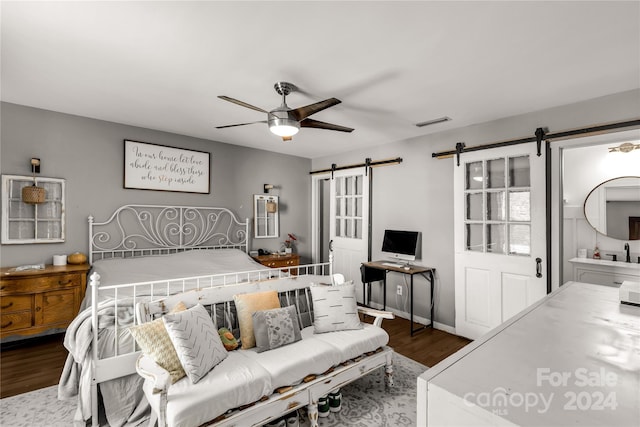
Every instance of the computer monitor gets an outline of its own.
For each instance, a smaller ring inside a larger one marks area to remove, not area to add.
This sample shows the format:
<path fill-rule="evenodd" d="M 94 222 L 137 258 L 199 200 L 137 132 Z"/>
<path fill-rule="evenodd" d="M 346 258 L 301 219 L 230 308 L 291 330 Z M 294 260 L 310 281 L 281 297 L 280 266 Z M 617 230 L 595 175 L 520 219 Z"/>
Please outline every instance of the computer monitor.
<path fill-rule="evenodd" d="M 418 250 L 419 232 L 413 231 L 385 230 L 382 245 L 382 251 L 387 256 L 395 259 L 409 261 L 414 261 Z"/>

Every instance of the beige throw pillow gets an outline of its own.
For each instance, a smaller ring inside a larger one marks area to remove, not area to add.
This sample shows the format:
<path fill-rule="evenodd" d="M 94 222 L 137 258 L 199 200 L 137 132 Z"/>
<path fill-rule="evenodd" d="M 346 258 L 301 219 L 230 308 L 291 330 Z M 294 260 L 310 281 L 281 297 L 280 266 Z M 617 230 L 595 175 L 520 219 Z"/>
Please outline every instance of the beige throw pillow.
<path fill-rule="evenodd" d="M 234 299 L 239 323 L 242 349 L 248 349 L 256 346 L 255 340 L 252 315 L 257 311 L 280 308 L 280 303 L 277 292 L 274 290 L 270 291 L 234 295 Z"/>
<path fill-rule="evenodd" d="M 165 326 L 162 317 L 158 319 L 138 325 L 129 327 L 130 332 L 144 353 L 155 361 L 160 366 L 169 372 L 173 383 L 174 383 L 186 375 Z M 169 313 L 176 313 L 187 310 L 185 303 L 179 302 Z"/>

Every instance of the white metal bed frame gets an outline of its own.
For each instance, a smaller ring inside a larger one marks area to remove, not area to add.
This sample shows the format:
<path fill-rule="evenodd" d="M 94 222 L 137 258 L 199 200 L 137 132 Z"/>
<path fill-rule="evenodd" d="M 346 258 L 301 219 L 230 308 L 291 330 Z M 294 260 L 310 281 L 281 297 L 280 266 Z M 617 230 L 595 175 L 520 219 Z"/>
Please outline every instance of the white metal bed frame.
<path fill-rule="evenodd" d="M 248 254 L 249 220 L 241 221 L 227 208 L 148 205 L 124 205 L 116 210 L 106 222 L 94 222 L 93 216 L 89 217 L 89 263 L 99 259 L 126 258 L 168 254 L 192 250 L 233 248 L 242 249 Z M 140 353 L 133 341 L 131 349 L 121 352 L 118 343 L 118 322 L 114 319 L 114 356 L 100 359 L 98 352 L 98 316 L 99 292 L 112 291 L 116 312 L 118 312 L 119 293 L 134 290 L 126 305 L 136 306 L 137 300 L 153 300 L 191 289 L 202 289 L 288 276 L 291 266 L 286 268 L 247 271 L 106 286 L 100 286 L 100 275 L 94 272 L 90 275 L 92 340 L 91 410 L 92 426 L 98 427 L 98 384 L 135 373 L 136 361 Z M 309 264 L 295 267 L 298 277 L 311 274 L 332 275 L 331 256 L 328 263 Z"/>
<path fill-rule="evenodd" d="M 93 216 L 89 216 L 89 264 L 98 259 L 121 257 L 125 258 L 130 257 L 166 254 L 196 249 L 239 248 L 248 253 L 249 219 L 241 223 L 234 213 L 226 208 L 214 207 L 165 206 L 161 205 L 125 205 L 118 208 L 106 222 L 94 222 Z"/>

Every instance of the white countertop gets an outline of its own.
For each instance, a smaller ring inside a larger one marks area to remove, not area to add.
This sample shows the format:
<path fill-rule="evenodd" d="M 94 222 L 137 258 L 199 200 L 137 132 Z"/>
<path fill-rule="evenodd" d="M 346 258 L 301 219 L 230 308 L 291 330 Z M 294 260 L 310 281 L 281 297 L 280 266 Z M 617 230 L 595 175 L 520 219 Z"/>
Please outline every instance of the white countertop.
<path fill-rule="evenodd" d="M 569 282 L 523 312 L 427 371 L 419 377 L 433 387 L 444 389 L 468 405 L 482 408 L 487 414 L 520 426 L 638 426 L 640 422 L 640 307 L 620 304 L 618 288 L 575 282 Z"/>
<path fill-rule="evenodd" d="M 627 269 L 635 271 L 640 272 L 640 264 L 636 263 L 629 263 L 618 261 L 613 261 L 604 259 L 580 258 L 573 258 L 568 261 L 572 263 L 577 263 L 595 266 L 605 266 L 618 268 L 623 269 Z"/>

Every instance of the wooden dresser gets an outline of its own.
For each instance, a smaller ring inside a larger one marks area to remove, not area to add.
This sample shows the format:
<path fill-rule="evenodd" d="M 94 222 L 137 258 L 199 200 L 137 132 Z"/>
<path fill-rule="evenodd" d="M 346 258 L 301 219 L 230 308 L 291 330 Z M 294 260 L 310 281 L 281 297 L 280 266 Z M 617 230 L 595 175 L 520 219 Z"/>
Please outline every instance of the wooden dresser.
<path fill-rule="evenodd" d="M 287 267 L 296 266 L 300 265 L 300 256 L 297 254 L 286 254 L 282 255 L 276 254 L 270 255 L 261 255 L 252 257 L 261 264 L 271 268 L 280 268 Z M 295 275 L 297 274 L 297 269 L 291 269 L 290 272 Z"/>
<path fill-rule="evenodd" d="M 57 266 L 48 265 L 42 270 L 15 271 L 12 267 L 0 268 L 0 339 L 12 336 L 28 336 L 44 332 L 53 329 L 65 329 L 77 314 L 86 288 L 89 264 Z"/>

